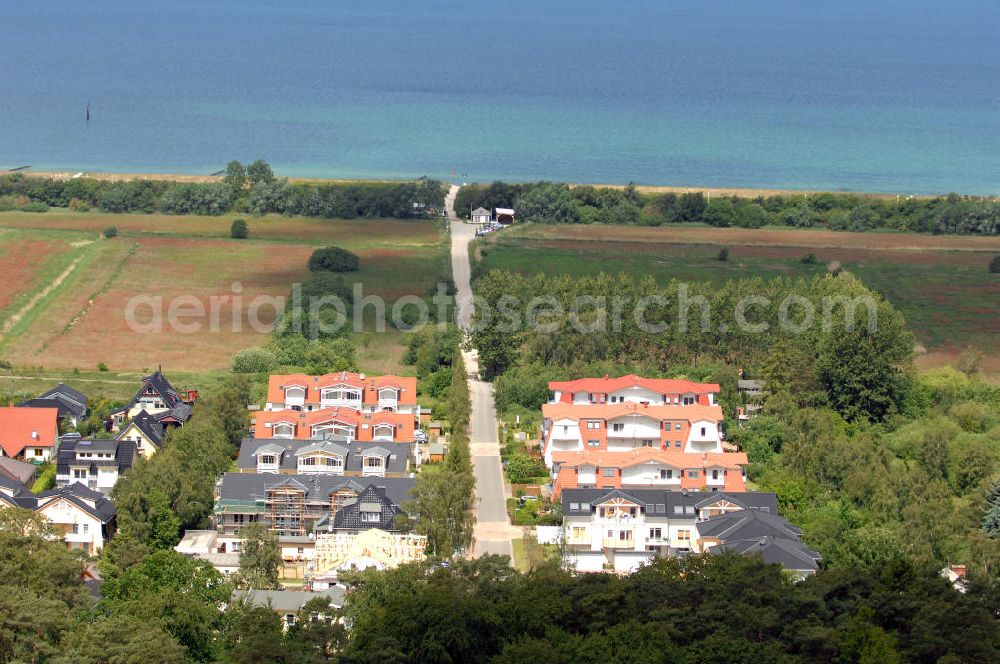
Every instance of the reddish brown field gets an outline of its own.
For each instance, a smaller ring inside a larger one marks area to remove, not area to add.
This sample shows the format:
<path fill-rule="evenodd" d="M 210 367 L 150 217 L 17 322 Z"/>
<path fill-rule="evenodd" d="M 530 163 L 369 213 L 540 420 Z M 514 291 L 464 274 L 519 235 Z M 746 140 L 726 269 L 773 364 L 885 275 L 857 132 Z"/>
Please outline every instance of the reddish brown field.
<path fill-rule="evenodd" d="M 12 303 L 21 295 L 31 291 L 39 285 L 39 281 L 43 278 L 42 269 L 47 262 L 58 254 L 71 248 L 66 242 L 29 239 L 20 233 L 0 234 L 0 266 L 2 266 L 2 277 L 0 281 L 0 311 Z"/>
<path fill-rule="evenodd" d="M 228 238 L 230 220 L 199 217 L 168 217 L 133 215 L 50 214 L 36 215 L 1 213 L 0 233 L 25 235 L 24 227 L 32 226 L 32 235 L 47 234 L 31 252 L 6 250 L 0 253 L 0 272 L 23 271 L 29 291 L 36 287 L 26 253 L 40 254 L 46 242 L 54 247 L 96 238 L 109 224 L 118 226 L 119 237 L 91 243 L 82 250 L 85 256 L 71 277 L 26 320 L 0 340 L 0 358 L 24 365 L 56 369 L 92 369 L 102 362 L 113 371 L 137 371 L 160 365 L 179 371 L 198 372 L 228 367 L 236 351 L 266 342 L 268 333 L 254 330 L 251 315 L 265 325 L 272 323 L 277 313 L 275 299 L 286 297 L 293 284 L 309 277 L 307 260 L 316 247 L 332 243 L 355 251 L 361 258 L 362 270 L 344 275 L 345 281 L 362 283 L 365 292 L 390 298 L 406 294 L 426 295 L 439 276 L 440 237 L 434 225 L 391 221 L 354 221 L 281 218 L 250 220 L 251 240 L 235 240 Z M 138 296 L 162 298 L 161 312 L 166 319 L 170 303 L 183 295 L 202 305 L 205 315 L 180 321 L 201 323 L 194 334 L 165 324 L 160 330 L 148 330 L 152 312 L 147 303 L 137 309 L 138 329 L 126 321 L 127 304 Z"/>
<path fill-rule="evenodd" d="M 628 242 L 682 244 L 713 244 L 774 247 L 882 249 L 896 251 L 989 251 L 1000 252 L 1000 236 L 964 236 L 930 235 L 911 233 L 854 233 L 822 230 L 713 228 L 688 226 L 666 227 L 648 227 L 589 225 L 569 226 L 532 226 L 519 229 L 518 237 L 550 239 L 556 234 L 561 241 L 602 242 Z"/>

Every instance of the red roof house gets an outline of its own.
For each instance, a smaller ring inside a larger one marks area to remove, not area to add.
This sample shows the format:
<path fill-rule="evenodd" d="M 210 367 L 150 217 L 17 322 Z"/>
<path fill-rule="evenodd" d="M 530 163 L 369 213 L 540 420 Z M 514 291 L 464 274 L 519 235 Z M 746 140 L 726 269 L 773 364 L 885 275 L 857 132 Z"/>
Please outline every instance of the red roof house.
<path fill-rule="evenodd" d="M 59 414 L 57 408 L 0 407 L 0 448 L 5 456 L 40 463 L 53 457 L 58 438 L 58 424 Z"/>

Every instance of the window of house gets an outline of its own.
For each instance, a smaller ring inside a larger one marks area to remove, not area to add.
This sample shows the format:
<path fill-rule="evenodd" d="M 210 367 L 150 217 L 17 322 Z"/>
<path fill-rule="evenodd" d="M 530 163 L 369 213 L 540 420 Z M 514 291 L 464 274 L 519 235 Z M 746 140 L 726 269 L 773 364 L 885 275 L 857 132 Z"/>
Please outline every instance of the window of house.
<path fill-rule="evenodd" d="M 675 447 L 676 449 L 680 449 L 682 446 L 682 441 L 679 440 L 675 440 Z"/>
<path fill-rule="evenodd" d="M 42 456 L 43 453 L 41 449 L 36 448 L 34 451 L 34 456 L 38 457 Z"/>
<path fill-rule="evenodd" d="M 666 510 L 665 509 L 665 504 L 655 504 L 655 512 L 660 514 L 664 514 Z"/>
<path fill-rule="evenodd" d="M 325 464 L 329 467 L 339 467 L 341 464 L 341 459 L 338 457 L 325 457 Z"/>
<path fill-rule="evenodd" d="M 598 440 L 588 440 L 587 445 L 588 443 L 588 447 L 595 448 L 599 447 L 600 445 L 600 441 Z"/>
<path fill-rule="evenodd" d="M 580 507 L 580 503 L 572 503 L 571 501 L 570 506 L 570 510 L 573 511 L 579 511 Z"/>
<path fill-rule="evenodd" d="M 311 456 L 309 457 L 305 457 L 300 460 L 301 465 L 306 466 L 312 466 L 316 465 L 317 459 Z"/>
<path fill-rule="evenodd" d="M 694 479 L 698 478 L 699 476 L 699 471 L 695 470 L 688 470 L 687 473 L 689 478 Z"/>
<path fill-rule="evenodd" d="M 88 534 L 89 528 L 89 524 L 85 524 L 82 524 L 82 530 L 83 534 Z"/>
<path fill-rule="evenodd" d="M 684 507 L 680 505 L 675 505 L 674 508 L 674 513 L 677 514 L 683 514 L 684 512 Z"/>
<path fill-rule="evenodd" d="M 677 539 L 681 541 L 690 541 L 690 530 L 682 529 L 677 531 Z"/>
<path fill-rule="evenodd" d="M 694 405 L 696 402 L 696 398 L 692 396 L 685 396 L 683 399 L 683 404 L 686 405 Z"/>
<path fill-rule="evenodd" d="M 377 456 L 370 456 L 365 458 L 365 465 L 370 468 L 378 468 L 382 467 L 382 458 Z"/>
<path fill-rule="evenodd" d="M 587 420 L 587 428 L 591 430 L 600 430 L 600 420 Z"/>
<path fill-rule="evenodd" d="M 261 463 L 266 465 L 269 464 L 274 464 L 276 460 L 274 455 L 262 455 L 260 458 Z"/>
<path fill-rule="evenodd" d="M 643 439 L 642 442 L 642 446 L 645 447 L 653 447 L 655 442 L 651 439 Z"/>
<path fill-rule="evenodd" d="M 649 531 L 649 538 L 656 540 L 662 539 L 662 528 L 651 528 Z"/>
<path fill-rule="evenodd" d="M 245 514 L 233 514 L 232 519 L 233 523 L 240 524 L 245 523 Z"/>
<path fill-rule="evenodd" d="M 573 540 L 578 540 L 586 538 L 587 530 L 585 527 L 578 526 L 574 526 L 571 530 L 571 536 Z"/>
<path fill-rule="evenodd" d="M 615 476 L 615 469 L 613 468 L 604 468 L 603 471 L 603 476 L 606 477 L 610 478 Z"/>
<path fill-rule="evenodd" d="M 719 472 L 717 469 L 713 469 L 712 472 L 712 479 L 714 480 L 718 480 L 719 478 Z"/>
<path fill-rule="evenodd" d="M 613 432 L 620 432 L 624 430 L 624 423 L 613 423 L 612 428 Z"/>
<path fill-rule="evenodd" d="M 295 614 L 293 613 L 287 613 L 285 616 L 285 625 L 290 626 L 294 625 L 295 619 Z"/>
<path fill-rule="evenodd" d="M 362 522 L 375 523 L 380 522 L 380 513 L 376 512 L 361 512 L 361 518 Z"/>
<path fill-rule="evenodd" d="M 675 422 L 674 427 L 676 431 L 680 431 L 682 428 L 682 423 L 680 422 Z"/>
<path fill-rule="evenodd" d="M 86 471 L 84 470 L 76 469 L 73 471 L 73 475 L 74 479 L 84 479 L 86 476 Z"/>
<path fill-rule="evenodd" d="M 673 479 L 673 469 L 660 469 L 660 480 L 666 480 Z"/>
<path fill-rule="evenodd" d="M 695 510 L 694 506 L 686 506 L 685 509 L 686 514 L 691 515 L 695 514 Z"/>
<path fill-rule="evenodd" d="M 706 427 L 701 427 L 701 435 L 702 437 L 706 436 Z"/>
<path fill-rule="evenodd" d="M 79 524 L 75 523 L 73 523 L 71 529 L 72 534 L 79 534 Z"/>

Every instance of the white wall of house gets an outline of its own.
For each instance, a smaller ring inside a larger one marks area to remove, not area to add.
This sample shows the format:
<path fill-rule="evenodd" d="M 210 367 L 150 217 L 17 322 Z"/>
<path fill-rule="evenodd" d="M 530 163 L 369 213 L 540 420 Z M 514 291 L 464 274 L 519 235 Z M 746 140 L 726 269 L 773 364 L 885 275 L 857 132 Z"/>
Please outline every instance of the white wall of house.
<path fill-rule="evenodd" d="M 626 415 L 608 420 L 608 434 L 609 450 L 613 439 L 647 439 L 658 443 L 660 436 L 660 421 L 655 418 L 637 415 Z"/>
<path fill-rule="evenodd" d="M 103 548 L 104 542 L 100 520 L 87 513 L 72 503 L 60 498 L 55 498 L 37 511 L 48 520 L 63 537 L 71 548 L 81 548 L 93 553 Z"/>
<path fill-rule="evenodd" d="M 664 403 L 663 395 L 650 389 L 638 386 L 632 386 L 609 393 L 609 403 L 619 403 L 623 402 L 636 403 L 646 402 L 655 405 Z"/>
<path fill-rule="evenodd" d="M 644 464 L 622 468 L 621 485 L 648 485 L 669 487 L 674 486 L 679 486 L 681 482 L 680 469 L 662 463 L 652 462 Z M 665 478 L 661 475 L 670 475 Z M 670 471 L 662 473 L 660 471 Z"/>
<path fill-rule="evenodd" d="M 54 446 L 28 446 L 24 448 L 24 459 L 29 462 L 41 462 L 50 460 L 53 456 Z"/>
<path fill-rule="evenodd" d="M 685 450 L 687 452 L 699 453 L 704 452 L 723 452 L 718 423 L 708 420 L 692 421 Z"/>

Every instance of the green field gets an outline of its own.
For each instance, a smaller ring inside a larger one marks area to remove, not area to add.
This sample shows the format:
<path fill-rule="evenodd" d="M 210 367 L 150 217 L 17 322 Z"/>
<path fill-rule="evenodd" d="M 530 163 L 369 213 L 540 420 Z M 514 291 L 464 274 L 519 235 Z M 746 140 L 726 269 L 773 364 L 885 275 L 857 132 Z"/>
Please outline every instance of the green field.
<path fill-rule="evenodd" d="M 478 243 L 473 252 L 478 257 L 477 272 L 501 267 L 523 273 L 582 275 L 599 272 L 624 273 L 638 279 L 651 276 L 662 282 L 671 279 L 718 282 L 745 277 L 811 277 L 839 266 L 861 278 L 870 287 L 884 294 L 905 316 L 918 341 L 918 362 L 925 367 L 951 362 L 969 345 L 984 352 L 983 369 L 993 374 L 1000 370 L 997 341 L 1000 337 L 1000 277 L 986 269 L 993 254 L 993 238 L 941 238 L 941 246 L 935 246 L 936 236 L 920 236 L 917 243 L 897 235 L 781 230 L 708 229 L 701 227 L 626 229 L 619 235 L 614 227 L 582 227 L 526 226 L 504 231 Z M 729 260 L 720 262 L 717 255 L 723 245 L 730 248 Z M 817 262 L 809 265 L 801 260 L 808 253 L 816 254 Z"/>

